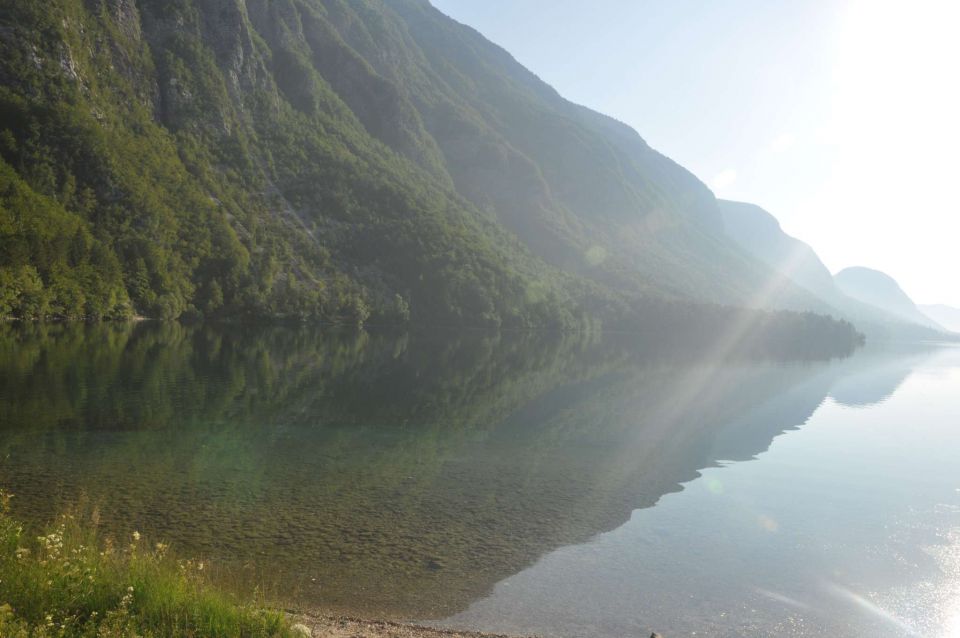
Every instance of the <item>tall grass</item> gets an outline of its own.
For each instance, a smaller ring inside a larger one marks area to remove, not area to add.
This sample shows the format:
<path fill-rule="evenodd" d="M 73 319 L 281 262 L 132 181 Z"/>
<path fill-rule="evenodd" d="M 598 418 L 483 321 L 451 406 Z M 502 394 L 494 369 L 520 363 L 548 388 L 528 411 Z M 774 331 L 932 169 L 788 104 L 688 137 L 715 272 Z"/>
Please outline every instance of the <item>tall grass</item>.
<path fill-rule="evenodd" d="M 121 543 L 98 537 L 96 520 L 81 522 L 76 515 L 64 514 L 41 535 L 30 535 L 10 513 L 10 494 L 0 490 L 0 638 L 291 638 L 295 635 L 281 613 L 261 610 L 255 601 L 244 602 L 211 586 L 203 562 L 175 559 L 161 543 L 150 545 L 137 532 Z"/>

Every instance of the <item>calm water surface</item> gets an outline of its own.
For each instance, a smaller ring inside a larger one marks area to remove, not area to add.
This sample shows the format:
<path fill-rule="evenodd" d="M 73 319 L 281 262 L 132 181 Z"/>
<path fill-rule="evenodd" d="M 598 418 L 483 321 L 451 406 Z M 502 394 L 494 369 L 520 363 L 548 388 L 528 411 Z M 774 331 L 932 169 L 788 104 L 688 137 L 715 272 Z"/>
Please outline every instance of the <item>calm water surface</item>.
<path fill-rule="evenodd" d="M 16 513 L 37 525 L 78 502 L 97 511 L 108 535 L 136 530 L 173 542 L 180 554 L 207 558 L 229 582 L 260 586 L 287 600 L 356 614 L 388 616 L 459 627 L 554 636 L 637 636 L 655 629 L 669 636 L 960 636 L 960 348 L 924 346 L 871 348 L 843 360 L 807 361 L 719 350 L 669 347 L 661 339 L 531 334 L 331 335 L 303 328 L 140 326 L 5 326 L 0 329 L 0 484 L 16 493 Z"/>

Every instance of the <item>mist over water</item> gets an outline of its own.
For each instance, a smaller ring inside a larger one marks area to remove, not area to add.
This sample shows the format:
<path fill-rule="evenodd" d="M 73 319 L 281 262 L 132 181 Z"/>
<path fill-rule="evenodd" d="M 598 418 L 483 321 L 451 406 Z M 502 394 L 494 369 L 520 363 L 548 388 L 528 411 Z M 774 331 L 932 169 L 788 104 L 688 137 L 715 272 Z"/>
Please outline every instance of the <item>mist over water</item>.
<path fill-rule="evenodd" d="M 223 581 L 242 587 L 258 583 L 279 600 L 330 610 L 522 633 L 619 636 L 640 632 L 805 635 L 827 629 L 848 636 L 898 628 L 943 637 L 957 607 L 960 474 L 954 462 L 960 406 L 960 350 L 929 347 L 863 351 L 843 360 L 801 361 L 756 351 L 717 358 L 649 336 L 528 333 L 328 334 L 308 328 L 142 324 L 3 326 L 0 336 L 0 484 L 15 493 L 15 513 L 36 525 L 79 501 L 98 509 L 102 527 L 117 536 L 137 529 L 152 539 L 170 541 L 180 555 L 206 558 Z"/>

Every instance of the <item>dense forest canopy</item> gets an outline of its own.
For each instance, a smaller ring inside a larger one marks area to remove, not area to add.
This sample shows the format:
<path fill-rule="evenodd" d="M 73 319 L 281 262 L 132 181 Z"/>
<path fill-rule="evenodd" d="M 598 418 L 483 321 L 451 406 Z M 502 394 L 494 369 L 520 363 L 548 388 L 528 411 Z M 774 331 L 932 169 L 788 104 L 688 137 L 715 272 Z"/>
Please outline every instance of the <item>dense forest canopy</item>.
<path fill-rule="evenodd" d="M 502 50 L 419 0 L 174 0 L 3 0 L 0 4 L 0 316 L 23 318 L 311 318 L 323 321 L 560 328 L 641 325 L 668 306 L 678 314 L 725 315 L 719 305 L 749 307 L 763 285 L 765 268 L 725 239 L 714 196 L 694 176 L 648 147 L 634 131 L 611 119 L 565 101 Z M 767 307 L 829 311 L 801 289 L 787 287 Z M 851 326 L 808 315 L 800 322 L 853 341 L 857 338 Z"/>

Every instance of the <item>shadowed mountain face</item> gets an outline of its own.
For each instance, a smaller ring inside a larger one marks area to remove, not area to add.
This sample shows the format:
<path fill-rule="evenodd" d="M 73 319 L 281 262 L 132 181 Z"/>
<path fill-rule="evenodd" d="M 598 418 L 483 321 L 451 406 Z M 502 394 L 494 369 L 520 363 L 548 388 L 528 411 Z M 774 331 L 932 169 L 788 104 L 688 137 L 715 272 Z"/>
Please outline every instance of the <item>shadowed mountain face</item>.
<path fill-rule="evenodd" d="M 939 304 L 937 305 L 922 305 L 918 307 L 921 312 L 939 325 L 951 331 L 960 333 L 960 309 L 945 305 Z"/>
<path fill-rule="evenodd" d="M 941 326 L 921 312 L 916 305 L 892 277 L 879 271 L 862 267 L 852 267 L 837 273 L 834 278 L 837 285 L 843 293 L 862 302 L 876 307 L 900 319 L 936 330 L 942 330 Z"/>
<path fill-rule="evenodd" d="M 330 335 L 307 329 L 142 325 L 6 326 L 0 335 L 0 441 L 0 483 L 17 494 L 18 513 L 37 523 L 83 498 L 97 506 L 105 529 L 122 537 L 135 529 L 172 542 L 181 554 L 206 557 L 234 580 L 265 584 L 277 595 L 348 612 L 422 618 L 451 615 L 544 553 L 620 526 L 635 508 L 648 507 L 720 460 L 747 460 L 765 450 L 777 433 L 801 425 L 824 399 L 845 362 L 790 362 L 762 354 L 705 356 L 705 345 L 679 350 L 658 336 L 602 339 L 539 334 L 434 336 Z"/>
<path fill-rule="evenodd" d="M 496 45 L 420 0 L 279 0 L 270 2 L 178 0 L 9 0 L 0 11 L 0 235 L 6 250 L 0 256 L 0 314 L 22 316 L 229 316 L 312 317 L 347 322 L 417 320 L 451 324 L 570 327 L 626 314 L 636 317 L 650 296 L 740 305 L 761 305 L 769 268 L 747 256 L 726 236 L 713 194 L 689 172 L 650 148 L 636 132 L 623 124 L 565 100 Z M 825 309 L 822 303 L 788 281 L 768 306 Z"/>
<path fill-rule="evenodd" d="M 467 27 L 454 22 L 422 0 L 385 0 L 384 4 L 401 20 L 401 27 L 422 56 L 378 56 L 376 50 L 358 49 L 377 71 L 400 86 L 421 113 L 426 129 L 441 149 L 458 190 L 480 206 L 493 209 L 501 221 L 550 263 L 631 290 L 653 290 L 726 302 L 746 299 L 759 283 L 761 272 L 724 240 L 721 220 L 712 194 L 697 178 L 649 147 L 633 129 L 605 116 L 567 101 L 501 49 Z"/>

